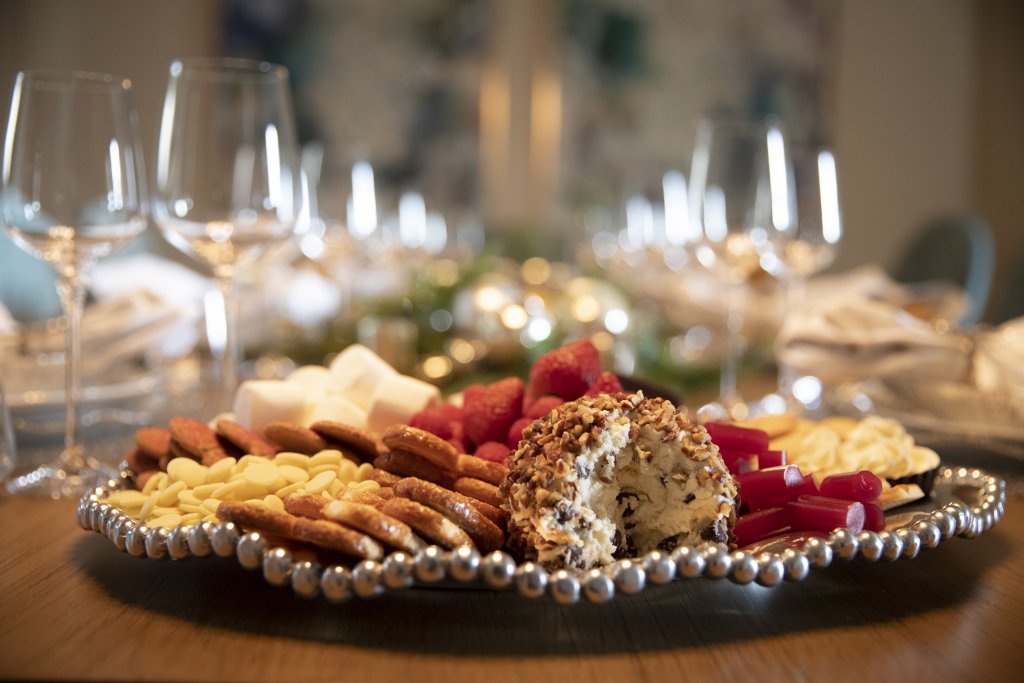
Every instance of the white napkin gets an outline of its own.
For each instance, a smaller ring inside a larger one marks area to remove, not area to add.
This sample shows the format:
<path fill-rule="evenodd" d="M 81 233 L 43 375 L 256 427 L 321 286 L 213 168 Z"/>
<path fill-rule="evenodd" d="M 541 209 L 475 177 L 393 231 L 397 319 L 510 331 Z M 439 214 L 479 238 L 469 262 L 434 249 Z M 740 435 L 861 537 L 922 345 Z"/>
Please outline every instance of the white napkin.
<path fill-rule="evenodd" d="M 780 363 L 801 373 L 813 375 L 832 386 L 847 380 L 902 377 L 954 381 L 966 379 L 970 368 L 970 341 L 961 335 L 940 332 L 931 324 L 911 315 L 894 303 L 867 298 L 855 294 L 819 300 L 788 316 L 776 340 L 776 353 Z"/>
<path fill-rule="evenodd" d="M 1024 404 L 1024 316 L 1007 322 L 990 332 L 979 333 L 975 351 L 973 372 L 975 385 L 983 391 L 1007 394 L 1016 401 Z"/>

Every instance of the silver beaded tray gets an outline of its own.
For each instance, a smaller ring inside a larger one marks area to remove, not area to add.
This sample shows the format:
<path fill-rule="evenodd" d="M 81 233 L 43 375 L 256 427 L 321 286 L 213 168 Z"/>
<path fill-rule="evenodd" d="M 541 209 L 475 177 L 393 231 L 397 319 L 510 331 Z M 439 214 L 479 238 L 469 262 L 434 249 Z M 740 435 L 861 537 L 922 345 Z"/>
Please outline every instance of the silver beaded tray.
<path fill-rule="evenodd" d="M 826 569 L 834 559 L 849 560 L 859 556 L 869 561 L 910 559 L 956 536 L 972 540 L 1001 520 L 1006 502 L 1006 482 L 979 469 L 941 468 L 930 500 L 888 517 L 888 529 L 878 533 L 867 531 L 856 534 L 838 528 L 825 538 L 810 538 L 801 549 L 780 547 L 755 554 L 741 550 L 730 552 L 724 545 L 711 543 L 680 547 L 668 553 L 659 551 L 590 571 L 547 571 L 533 562 L 519 564 L 507 553 L 499 551 L 484 556 L 468 546 L 450 552 L 432 545 L 416 555 L 394 551 L 381 562 L 365 560 L 352 567 L 333 565 L 323 567 L 314 562 L 295 559 L 287 548 L 271 546 L 259 533 L 245 533 L 232 523 L 205 524 L 167 529 L 142 526 L 105 501 L 111 492 L 128 485 L 127 477 L 106 483 L 83 497 L 75 514 L 80 527 L 106 535 L 117 549 L 137 557 L 178 560 L 206 556 L 235 557 L 245 569 L 261 570 L 266 582 L 276 586 L 290 586 L 296 594 L 310 599 L 321 594 L 334 603 L 353 598 L 373 598 L 387 591 L 434 585 L 446 581 L 501 590 L 513 589 L 526 598 L 550 597 L 560 604 L 575 604 L 583 597 L 594 603 L 608 602 L 617 594 L 638 594 L 648 586 L 695 578 L 728 579 L 740 585 L 755 582 L 765 587 L 804 580 L 812 569 Z"/>

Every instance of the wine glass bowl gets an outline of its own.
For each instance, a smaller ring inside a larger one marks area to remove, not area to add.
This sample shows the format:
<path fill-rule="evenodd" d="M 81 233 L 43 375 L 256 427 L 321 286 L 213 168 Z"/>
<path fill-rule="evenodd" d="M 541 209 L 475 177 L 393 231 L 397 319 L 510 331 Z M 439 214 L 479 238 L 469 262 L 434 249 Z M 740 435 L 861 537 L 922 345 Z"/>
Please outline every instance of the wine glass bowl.
<path fill-rule="evenodd" d="M 744 346 L 743 331 L 743 311 L 747 287 L 751 278 L 762 269 L 763 244 L 792 230 L 793 204 L 789 184 L 789 172 L 781 129 L 773 120 L 703 120 L 698 127 L 692 160 L 689 190 L 690 232 L 695 238 L 693 249 L 697 261 L 720 278 L 726 289 L 726 346 L 722 363 L 718 402 L 705 411 L 710 415 L 744 418 L 747 408 L 738 391 L 737 372 Z"/>
<path fill-rule="evenodd" d="M 299 155 L 287 70 L 281 66 L 258 61 L 225 59 L 221 60 L 176 60 L 171 64 L 159 135 L 154 219 L 169 242 L 210 267 L 223 295 L 226 339 L 219 357 L 224 404 L 228 403 L 236 385 L 238 356 L 233 289 L 238 270 L 247 268 L 295 233 L 302 205 Z"/>
<path fill-rule="evenodd" d="M 145 229 L 147 212 L 144 170 L 130 81 L 107 74 L 55 71 L 23 71 L 16 76 L 3 148 L 3 188 L 0 197 L 0 219 L 8 236 L 21 248 L 53 266 L 58 273 L 57 288 L 68 324 L 64 357 L 66 414 L 65 443 L 60 460 L 10 481 L 8 490 L 41 492 L 55 497 L 76 495 L 112 472 L 94 459 L 87 458 L 77 438 L 77 409 L 81 380 L 80 364 L 81 318 L 88 267 L 132 240 Z"/>

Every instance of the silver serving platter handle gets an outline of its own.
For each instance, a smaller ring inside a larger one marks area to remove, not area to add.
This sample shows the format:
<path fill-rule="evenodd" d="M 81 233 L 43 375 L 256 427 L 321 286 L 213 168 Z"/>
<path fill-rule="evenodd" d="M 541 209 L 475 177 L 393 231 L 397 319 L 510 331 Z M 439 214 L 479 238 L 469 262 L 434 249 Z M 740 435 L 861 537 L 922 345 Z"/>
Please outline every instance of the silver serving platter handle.
<path fill-rule="evenodd" d="M 118 550 L 141 558 L 178 560 L 213 555 L 236 558 L 245 569 L 261 571 L 266 581 L 274 586 L 289 586 L 298 596 L 312 598 L 322 594 L 328 601 L 340 603 L 355 598 L 375 598 L 383 593 L 446 581 L 480 585 L 493 589 L 513 589 L 527 599 L 547 596 L 561 604 L 575 604 L 582 598 L 594 603 L 609 602 L 617 593 L 636 594 L 650 586 L 697 578 L 726 579 L 741 585 L 754 582 L 767 587 L 804 580 L 813 569 L 827 568 L 834 560 L 849 561 L 859 556 L 869 561 L 910 559 L 955 537 L 974 539 L 990 529 L 1005 513 L 1006 481 L 978 469 L 942 467 L 935 482 L 935 490 L 956 491 L 936 509 L 892 514 L 898 524 L 881 532 L 863 531 L 856 535 L 845 529 L 836 529 L 826 537 L 809 539 L 802 548 L 782 547 L 756 554 L 711 543 L 680 547 L 670 552 L 653 551 L 640 558 L 619 561 L 591 571 L 559 570 L 551 573 L 533 562 L 517 564 L 511 555 L 499 550 L 484 556 L 468 545 L 450 552 L 433 545 L 416 554 L 393 552 L 380 562 L 367 560 L 350 567 L 297 560 L 288 549 L 271 545 L 258 533 L 245 533 L 232 523 L 203 523 L 169 530 L 141 525 L 105 501 L 111 493 L 130 485 L 127 473 L 84 495 L 76 510 L 76 519 L 81 528 L 105 534 Z"/>

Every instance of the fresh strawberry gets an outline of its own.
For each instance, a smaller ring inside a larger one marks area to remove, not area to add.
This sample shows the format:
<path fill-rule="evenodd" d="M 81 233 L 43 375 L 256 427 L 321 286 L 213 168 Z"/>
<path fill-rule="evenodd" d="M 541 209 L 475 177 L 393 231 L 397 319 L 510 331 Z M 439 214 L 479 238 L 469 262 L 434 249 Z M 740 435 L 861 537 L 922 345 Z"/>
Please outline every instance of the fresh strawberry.
<path fill-rule="evenodd" d="M 424 409 L 413 415 L 409 421 L 409 425 L 423 430 L 435 435 L 442 439 L 450 439 L 453 435 L 453 431 L 451 427 L 451 422 L 442 409 L 438 407 Z"/>
<path fill-rule="evenodd" d="M 456 449 L 457 453 L 464 454 L 468 453 L 464 444 L 462 440 L 454 437 L 447 439 L 447 442 L 453 446 Z"/>
<path fill-rule="evenodd" d="M 542 356 L 533 364 L 530 375 L 530 385 L 528 395 L 532 397 L 554 394 L 566 400 L 574 400 L 582 396 L 601 372 L 599 352 L 589 339 L 571 343 Z"/>
<path fill-rule="evenodd" d="M 494 441 L 490 441 L 480 445 L 477 449 L 474 455 L 479 458 L 504 465 L 507 465 L 510 452 L 510 448 L 505 444 Z"/>
<path fill-rule="evenodd" d="M 506 443 L 510 449 L 516 449 L 523 436 L 523 430 L 530 426 L 533 423 L 532 419 L 524 417 L 513 423 L 509 430 Z"/>
<path fill-rule="evenodd" d="M 617 376 L 611 372 L 605 371 L 600 374 L 587 390 L 585 396 L 596 396 L 600 394 L 611 394 L 623 392 L 623 388 Z"/>
<path fill-rule="evenodd" d="M 466 392 L 463 410 L 463 424 L 466 436 L 474 443 L 481 444 L 490 441 L 505 442 L 510 426 L 521 416 L 524 391 L 523 381 L 516 377 L 509 377 L 486 386 L 480 391 Z"/>
<path fill-rule="evenodd" d="M 462 411 L 461 407 L 446 403 L 440 406 L 439 409 L 444 415 L 449 422 L 456 422 L 462 420 Z"/>
<path fill-rule="evenodd" d="M 565 401 L 559 396 L 548 395 L 539 398 L 532 402 L 524 412 L 524 417 L 534 419 L 536 419 L 547 416 L 552 410 L 562 405 Z"/>

